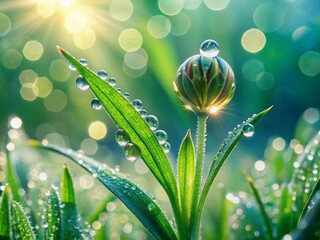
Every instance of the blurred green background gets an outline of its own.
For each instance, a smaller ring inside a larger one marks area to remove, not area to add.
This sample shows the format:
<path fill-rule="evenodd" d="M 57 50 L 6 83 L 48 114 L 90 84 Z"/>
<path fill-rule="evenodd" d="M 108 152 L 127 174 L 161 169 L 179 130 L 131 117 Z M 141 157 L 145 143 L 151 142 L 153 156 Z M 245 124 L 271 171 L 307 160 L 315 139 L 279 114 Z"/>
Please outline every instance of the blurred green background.
<path fill-rule="evenodd" d="M 310 131 L 296 127 L 300 119 L 310 125 L 319 123 L 320 57 L 320 2 L 316 0 L 279 0 L 275 1 L 249 0 L 161 0 L 155 1 L 143 0 L 107 0 L 103 1 L 75 0 L 0 0 L 0 136 L 6 135 L 8 119 L 19 128 L 21 124 L 29 138 L 40 140 L 47 138 L 49 142 L 76 149 L 81 149 L 87 154 L 113 165 L 123 165 L 124 159 L 121 148 L 117 146 L 114 137 L 117 128 L 103 111 L 93 110 L 90 105 L 93 95 L 89 91 L 83 92 L 75 86 L 77 74 L 69 70 L 66 62 L 56 50 L 56 44 L 61 46 L 78 58 L 85 58 L 94 71 L 104 69 L 117 79 L 117 87 L 130 93 L 130 99 L 141 99 L 148 113 L 156 115 L 160 122 L 160 129 L 164 129 L 172 146 L 171 158 L 174 163 L 179 145 L 188 128 L 195 133 L 196 119 L 193 113 L 185 110 L 182 104 L 175 95 L 172 86 L 178 66 L 190 56 L 199 53 L 199 46 L 205 39 L 215 39 L 220 45 L 219 56 L 225 59 L 234 70 L 237 86 L 235 96 L 228 106 L 210 119 L 208 129 L 208 153 L 210 157 L 217 149 L 229 130 L 246 118 L 272 105 L 274 109 L 257 125 L 254 137 L 243 140 L 228 164 L 224 173 L 226 177 L 234 170 L 233 163 L 239 166 L 238 176 L 243 179 L 242 170 L 253 167 L 252 161 L 263 158 L 266 145 L 270 139 L 278 139 L 283 145 L 299 134 L 301 141 L 307 142 L 310 137 Z M 139 173 L 144 173 L 140 160 L 133 164 Z M 237 183 L 231 181 L 230 188 L 239 189 Z"/>

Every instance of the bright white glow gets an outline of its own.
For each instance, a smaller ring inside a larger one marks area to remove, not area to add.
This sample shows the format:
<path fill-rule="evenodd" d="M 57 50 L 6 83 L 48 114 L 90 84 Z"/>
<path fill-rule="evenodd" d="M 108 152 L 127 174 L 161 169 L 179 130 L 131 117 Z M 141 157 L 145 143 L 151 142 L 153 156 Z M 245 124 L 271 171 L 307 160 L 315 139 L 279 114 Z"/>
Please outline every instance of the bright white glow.
<path fill-rule="evenodd" d="M 192 111 L 192 109 L 190 105 L 185 105 L 185 108 Z"/>
<path fill-rule="evenodd" d="M 219 107 L 215 106 L 211 108 L 210 111 L 211 114 L 215 114 L 219 111 Z"/>
<path fill-rule="evenodd" d="M 19 117 L 15 117 L 11 119 L 10 123 L 11 127 L 15 129 L 19 129 L 22 125 L 22 121 Z"/>
<path fill-rule="evenodd" d="M 62 6 L 68 6 L 72 4 L 72 0 L 61 0 L 59 1 Z"/>
<path fill-rule="evenodd" d="M 262 161 L 260 160 L 255 163 L 255 167 L 257 171 L 263 171 L 265 168 L 265 163 Z"/>

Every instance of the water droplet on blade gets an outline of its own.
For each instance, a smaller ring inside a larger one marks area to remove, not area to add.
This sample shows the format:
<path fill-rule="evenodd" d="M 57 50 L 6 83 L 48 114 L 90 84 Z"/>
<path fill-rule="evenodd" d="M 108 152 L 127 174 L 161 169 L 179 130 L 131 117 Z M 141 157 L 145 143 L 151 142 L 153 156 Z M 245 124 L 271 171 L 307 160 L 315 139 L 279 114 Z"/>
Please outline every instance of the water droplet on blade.
<path fill-rule="evenodd" d="M 145 117 L 145 120 L 146 122 L 149 126 L 152 131 L 156 130 L 159 124 L 159 122 L 156 116 L 152 115 L 149 115 Z"/>
<path fill-rule="evenodd" d="M 76 71 L 76 69 L 69 61 L 68 66 L 68 68 L 72 71 Z"/>
<path fill-rule="evenodd" d="M 137 160 L 140 156 L 140 151 L 139 147 L 132 143 L 128 143 L 124 148 L 124 154 L 127 160 L 132 161 L 133 161 Z"/>
<path fill-rule="evenodd" d="M 102 80 L 106 80 L 108 77 L 108 73 L 104 70 L 99 70 L 97 73 L 97 74 Z"/>
<path fill-rule="evenodd" d="M 79 59 L 79 61 L 83 66 L 87 66 L 88 65 L 87 60 L 82 58 L 83 59 Z"/>
<path fill-rule="evenodd" d="M 171 148 L 171 144 L 168 142 L 164 142 L 166 143 L 162 144 L 162 147 L 165 153 L 169 153 Z"/>
<path fill-rule="evenodd" d="M 91 103 L 91 107 L 96 110 L 100 110 L 102 107 L 102 105 L 98 99 L 93 99 Z"/>
<path fill-rule="evenodd" d="M 81 75 L 77 77 L 76 81 L 76 85 L 80 90 L 84 90 L 83 91 L 88 89 L 89 88 L 89 84 L 87 82 L 85 78 L 84 79 Z"/>
<path fill-rule="evenodd" d="M 110 86 L 114 87 L 116 84 L 116 79 L 113 77 L 112 77 L 108 79 L 108 82 Z"/>
<path fill-rule="evenodd" d="M 147 116 L 147 111 L 145 109 L 141 109 L 139 112 L 139 113 L 143 119 L 144 118 Z"/>
<path fill-rule="evenodd" d="M 167 133 L 165 131 L 161 130 L 157 130 L 156 132 L 155 130 L 155 135 L 157 139 L 160 144 L 164 144 L 166 142 L 167 138 Z"/>
<path fill-rule="evenodd" d="M 128 136 L 124 131 L 125 130 L 120 129 L 116 132 L 115 136 L 117 143 L 121 146 L 125 146 L 129 141 L 130 140 Z"/>
<path fill-rule="evenodd" d="M 218 55 L 219 51 L 219 46 L 217 42 L 211 39 L 208 39 L 203 42 L 200 47 L 200 54 L 205 57 L 216 57 Z"/>
<path fill-rule="evenodd" d="M 141 110 L 143 106 L 143 104 L 141 100 L 137 99 L 133 100 L 132 103 L 133 107 L 137 110 Z"/>
<path fill-rule="evenodd" d="M 254 126 L 251 124 L 246 124 L 243 126 L 243 130 L 242 128 L 244 136 L 249 137 L 253 136 L 254 132 Z"/>

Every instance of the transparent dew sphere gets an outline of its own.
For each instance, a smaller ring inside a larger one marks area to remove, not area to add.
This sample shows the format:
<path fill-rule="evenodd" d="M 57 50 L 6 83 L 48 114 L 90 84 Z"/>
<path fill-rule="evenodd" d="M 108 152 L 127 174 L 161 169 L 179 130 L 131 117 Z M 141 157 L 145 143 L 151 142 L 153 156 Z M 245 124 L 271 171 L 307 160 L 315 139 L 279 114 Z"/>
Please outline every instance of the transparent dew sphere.
<path fill-rule="evenodd" d="M 160 144 L 164 144 L 166 142 L 167 138 L 167 133 L 165 131 L 161 130 L 156 130 L 158 131 L 154 131 L 156 132 L 154 133 L 157 139 Z"/>
<path fill-rule="evenodd" d="M 165 153 L 169 153 L 171 148 L 171 144 L 169 142 L 165 142 L 165 143 L 161 145 Z"/>
<path fill-rule="evenodd" d="M 85 78 L 80 75 L 80 76 L 77 77 L 76 81 L 76 85 L 80 90 L 84 90 L 83 91 L 88 89 L 89 88 L 89 84 L 87 82 Z"/>
<path fill-rule="evenodd" d="M 116 79 L 113 77 L 112 77 L 108 79 L 108 82 L 110 86 L 114 87 L 116 84 Z"/>
<path fill-rule="evenodd" d="M 79 62 L 84 66 L 88 66 L 87 60 L 82 58 L 78 60 L 80 61 Z"/>
<path fill-rule="evenodd" d="M 131 161 L 135 161 L 136 160 L 140 157 L 140 152 L 141 154 L 139 147 L 132 143 L 128 143 L 124 148 L 124 154 L 127 160 Z"/>
<path fill-rule="evenodd" d="M 104 70 L 99 70 L 97 73 L 97 74 L 102 80 L 106 80 L 108 77 L 108 73 Z"/>
<path fill-rule="evenodd" d="M 143 103 L 140 99 L 136 99 L 131 102 L 131 103 L 133 107 L 137 110 L 141 110 L 143 107 Z"/>
<path fill-rule="evenodd" d="M 93 99 L 91 102 L 91 107 L 96 110 L 100 110 L 102 107 L 102 105 L 98 99 Z"/>
<path fill-rule="evenodd" d="M 251 124 L 245 124 L 243 127 L 243 133 L 245 137 L 249 137 L 253 136 L 255 130 L 253 125 Z"/>
<path fill-rule="evenodd" d="M 152 115 L 149 115 L 145 117 L 145 120 L 146 122 L 149 126 L 152 131 L 156 130 L 158 128 L 159 122 L 156 116 Z"/>
<path fill-rule="evenodd" d="M 76 69 L 69 61 L 68 66 L 68 68 L 72 71 L 76 71 Z"/>
<path fill-rule="evenodd" d="M 203 42 L 200 47 L 200 54 L 205 57 L 216 57 L 219 53 L 219 46 L 217 42 L 211 39 L 208 39 Z"/>
<path fill-rule="evenodd" d="M 127 144 L 129 141 L 130 140 L 128 135 L 126 134 L 124 130 L 120 129 L 116 132 L 115 137 L 115 138 L 117 142 L 120 146 L 124 146 L 127 145 Z"/>

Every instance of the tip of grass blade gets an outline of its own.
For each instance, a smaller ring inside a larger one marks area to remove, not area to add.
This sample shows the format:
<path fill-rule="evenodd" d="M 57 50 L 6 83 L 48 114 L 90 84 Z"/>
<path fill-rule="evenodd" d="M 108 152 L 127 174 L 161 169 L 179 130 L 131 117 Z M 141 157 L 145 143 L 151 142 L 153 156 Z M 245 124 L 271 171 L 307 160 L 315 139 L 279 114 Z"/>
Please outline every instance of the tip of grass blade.
<path fill-rule="evenodd" d="M 63 55 L 64 55 L 65 51 L 65 50 L 58 45 L 56 47 L 59 53 Z"/>

